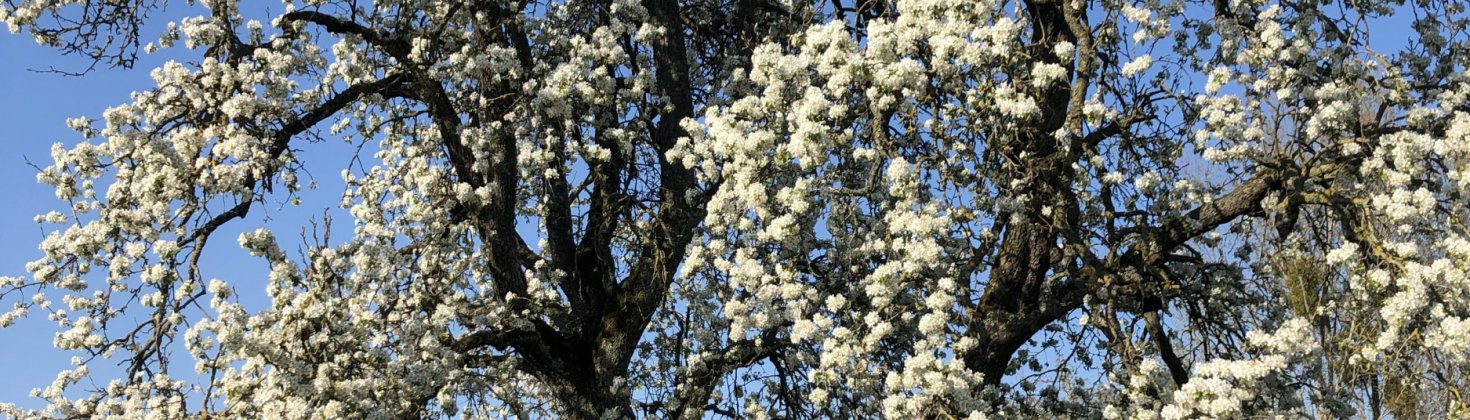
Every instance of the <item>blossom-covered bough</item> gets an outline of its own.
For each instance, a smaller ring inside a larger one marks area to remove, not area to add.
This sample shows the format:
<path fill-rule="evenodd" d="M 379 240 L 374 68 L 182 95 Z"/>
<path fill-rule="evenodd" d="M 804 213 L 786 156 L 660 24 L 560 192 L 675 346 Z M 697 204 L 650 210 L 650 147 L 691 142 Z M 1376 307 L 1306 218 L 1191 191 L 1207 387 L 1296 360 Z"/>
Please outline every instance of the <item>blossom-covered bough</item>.
<path fill-rule="evenodd" d="M 1470 347 L 1470 99 L 1465 4 L 1439 1 L 1319 2 L 1232 0 L 821 1 L 717 0 L 287 2 L 283 5 L 202 0 L 199 17 L 151 23 L 161 3 L 0 0 L 0 19 L 46 43 L 105 65 L 130 67 L 139 52 L 182 45 L 195 59 L 153 69 L 156 85 L 101 116 L 69 121 L 86 141 L 53 149 L 56 163 L 38 175 L 69 207 L 37 218 L 54 227 L 28 277 L 5 279 L 0 326 L 42 312 L 60 327 L 54 345 L 78 356 L 34 404 L 0 405 L 0 413 L 16 417 L 298 418 L 515 417 L 621 418 L 1080 417 L 1116 418 L 1466 416 Z M 270 264 L 265 308 L 249 311 L 234 291 L 262 283 L 211 270 L 200 257 L 233 241 L 216 238 L 226 225 L 240 231 L 237 244 Z M 263 225 L 259 210 L 284 203 L 333 208 L 353 222 L 347 239 L 323 223 L 309 242 L 282 241 Z M 299 157 L 323 140 L 356 145 L 351 166 L 332 168 Z M 334 204 L 303 175 L 340 172 L 348 187 Z"/>

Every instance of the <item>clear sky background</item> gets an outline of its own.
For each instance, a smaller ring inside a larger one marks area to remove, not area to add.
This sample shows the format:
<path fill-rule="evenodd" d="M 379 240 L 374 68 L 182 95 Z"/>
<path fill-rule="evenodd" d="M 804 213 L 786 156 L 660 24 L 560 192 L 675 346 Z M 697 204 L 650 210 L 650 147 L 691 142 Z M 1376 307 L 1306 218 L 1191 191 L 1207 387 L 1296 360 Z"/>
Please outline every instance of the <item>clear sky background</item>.
<path fill-rule="evenodd" d="M 52 164 L 51 145 L 60 142 L 68 148 L 84 139 L 66 126 L 65 119 L 84 116 L 99 120 L 105 109 L 130 102 L 130 93 L 154 87 L 149 72 L 168 60 L 197 61 L 200 52 L 177 48 L 141 56 L 133 69 L 98 68 L 81 77 L 35 70 L 53 68 L 70 72 L 86 69 L 90 60 L 63 55 L 57 50 L 37 45 L 26 32 L 14 35 L 0 29 L 0 276 L 30 277 L 24 266 L 42 255 L 37 247 L 54 226 L 34 223 L 34 216 L 55 210 L 67 213 L 65 203 L 56 198 L 51 187 L 35 181 L 38 168 Z M 303 182 L 315 179 L 323 187 L 303 193 L 303 206 L 289 207 L 284 196 L 271 197 L 265 206 L 255 205 L 248 220 L 236 220 L 216 232 L 201 261 L 206 279 L 217 277 L 234 283 L 239 300 L 254 311 L 268 302 L 263 295 L 268 264 L 250 256 L 235 242 L 240 233 L 264 226 L 273 229 L 287 254 L 296 255 L 295 240 L 308 220 L 337 205 L 344 185 L 338 174 L 351 160 L 350 145 L 332 141 L 300 145 L 301 157 L 316 176 L 303 176 Z M 12 402 L 24 408 L 44 408 L 45 401 L 28 396 L 32 389 L 47 387 L 61 370 L 70 368 L 72 353 L 60 351 L 51 346 L 58 329 L 43 311 L 35 310 L 10 328 L 0 329 L 0 402 Z M 150 17 L 155 26 L 199 11 L 186 7 L 174 7 Z M 116 361 L 98 361 L 88 364 L 94 376 L 105 381 L 115 377 Z M 351 232 L 350 218 L 339 216 L 334 220 L 335 244 Z M 0 298 L 0 311 L 8 310 L 17 299 L 30 299 L 29 295 Z M 193 363 L 183 363 L 170 373 L 186 380 Z M 62 293 L 50 291 L 53 307 L 65 307 L 60 301 Z M 180 342 L 175 344 L 175 357 L 189 359 Z M 145 41 L 160 31 L 145 31 Z"/>
<path fill-rule="evenodd" d="M 34 216 L 55 210 L 67 213 L 65 203 L 57 199 L 51 187 L 35 181 L 38 168 L 54 163 L 49 150 L 58 142 L 69 148 L 84 139 L 65 125 L 66 119 L 85 116 L 98 120 L 105 109 L 130 102 L 131 93 L 156 86 L 148 73 L 169 60 L 197 62 L 202 53 L 178 47 L 140 56 L 133 69 L 118 69 L 101 66 L 81 77 L 34 70 L 54 69 L 74 72 L 86 69 L 91 61 L 61 54 L 58 50 L 37 45 L 27 33 L 11 34 L 0 28 L 0 276 L 30 277 L 24 265 L 42 256 L 37 247 L 54 226 L 34 223 Z M 319 143 L 293 142 L 292 146 L 306 170 L 301 176 L 303 185 L 314 180 L 320 187 L 300 193 L 301 205 L 288 204 L 290 198 L 279 192 L 251 208 L 248 219 L 231 221 L 214 233 L 200 262 L 205 279 L 218 278 L 228 281 L 235 287 L 235 300 L 254 313 L 270 303 L 264 294 L 269 264 L 238 247 L 238 234 L 264 227 L 273 231 L 287 255 L 299 256 L 303 227 L 308 228 L 326 212 L 332 213 L 333 246 L 352 234 L 352 219 L 338 206 L 346 186 L 339 173 L 349 166 L 357 150 L 355 145 L 331 139 Z M 28 395 L 32 389 L 47 387 L 61 370 L 70 369 L 73 353 L 56 350 L 52 344 L 59 327 L 42 311 L 33 309 L 29 316 L 0 331 L 0 402 L 14 403 L 23 408 L 43 409 L 45 401 Z M 152 14 L 142 38 L 145 42 L 156 38 L 165 23 L 204 12 L 197 5 L 169 4 L 167 9 Z M 172 348 L 177 363 L 169 373 L 176 378 L 190 380 L 193 363 L 179 339 Z M 98 360 L 88 365 L 100 388 L 109 380 L 121 376 L 117 361 Z M 263 2 L 241 8 L 247 17 L 268 21 L 281 7 L 279 3 Z M 0 296 L 0 311 L 6 311 L 18 299 L 30 299 L 26 296 Z M 54 308 L 65 307 L 59 299 L 64 293 L 49 291 Z M 537 236 L 532 224 L 520 232 L 530 238 Z M 73 397 L 92 386 L 73 386 Z M 362 150 L 369 157 L 375 149 L 374 141 Z M 99 181 L 98 192 L 104 191 L 108 175 Z"/>
<path fill-rule="evenodd" d="M 147 73 L 162 57 L 146 57 L 137 68 L 130 70 L 100 68 L 85 77 L 72 77 L 29 70 L 53 67 L 64 70 L 85 69 L 88 61 L 62 55 L 56 50 L 39 46 L 26 33 L 12 35 L 0 30 L 0 239 L 0 276 L 28 276 L 24 264 L 40 257 L 37 246 L 45 236 L 44 227 L 33 222 L 34 216 L 53 210 L 63 210 L 64 203 L 56 199 L 51 187 L 35 182 L 37 170 L 30 164 L 43 167 L 51 164 L 50 149 L 55 142 L 74 144 L 82 138 L 64 125 L 67 118 L 81 116 L 97 116 L 108 107 L 128 102 L 130 92 L 152 85 Z M 70 355 L 58 351 L 51 346 L 56 327 L 41 314 L 34 313 L 14 326 L 0 330 L 0 401 L 15 402 L 24 406 L 41 405 L 40 400 L 27 397 L 30 389 L 47 385 L 60 370 L 68 368 Z M 8 296 L 0 302 L 6 311 L 18 297 Z"/>

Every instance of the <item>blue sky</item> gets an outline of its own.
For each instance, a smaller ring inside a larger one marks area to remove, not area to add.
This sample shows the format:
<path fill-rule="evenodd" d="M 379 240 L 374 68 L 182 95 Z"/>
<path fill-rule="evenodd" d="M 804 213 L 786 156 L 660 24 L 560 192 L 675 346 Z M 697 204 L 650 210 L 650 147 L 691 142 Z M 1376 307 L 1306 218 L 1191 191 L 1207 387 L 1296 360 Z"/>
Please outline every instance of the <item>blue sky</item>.
<path fill-rule="evenodd" d="M 52 68 L 74 72 L 87 68 L 89 60 L 64 55 L 54 49 L 37 45 L 28 34 L 0 33 L 0 134 L 0 204 L 0 276 L 29 277 L 24 265 L 42 256 L 37 246 L 55 225 L 42 226 L 34 222 L 34 216 L 54 210 L 66 212 L 65 203 L 56 198 L 51 187 L 35 182 L 37 169 L 51 164 L 50 148 L 57 142 L 70 147 L 83 139 L 64 124 L 67 118 L 85 116 L 98 120 L 106 108 L 130 102 L 130 93 L 154 87 L 149 72 L 169 60 L 195 61 L 200 53 L 179 47 L 141 56 L 133 69 L 113 69 L 102 66 L 81 77 L 32 70 Z M 301 182 L 316 181 L 320 188 L 301 192 L 302 205 L 292 206 L 284 194 L 278 194 L 252 207 L 248 220 L 235 220 L 214 233 L 200 262 L 206 279 L 216 277 L 229 281 L 235 288 L 237 298 L 250 310 L 258 310 L 268 303 L 264 293 L 268 264 L 240 249 L 235 239 L 241 233 L 265 226 L 274 232 L 287 255 L 297 256 L 302 229 L 327 211 L 333 212 L 334 245 L 351 233 L 351 219 L 338 208 L 345 184 L 338 174 L 349 165 L 356 150 L 354 145 L 330 139 L 320 143 L 297 142 L 292 145 L 307 166 Z M 56 350 L 51 344 L 58 327 L 36 310 L 10 328 L 0 330 L 0 400 L 28 408 L 43 408 L 43 400 L 29 397 L 29 391 L 49 385 L 59 371 L 70 368 L 71 353 Z M 168 21 L 200 12 L 191 7 L 175 7 L 151 17 L 155 29 Z M 116 361 L 98 361 L 88 364 L 95 378 L 105 380 L 115 377 Z M 0 300 L 0 311 L 7 310 L 16 299 L 26 299 L 30 296 L 6 296 Z M 176 378 L 187 374 L 192 363 L 180 363 L 172 372 Z M 189 359 L 180 344 L 175 346 L 175 358 Z M 60 293 L 49 293 L 51 299 L 60 307 Z M 160 32 L 145 30 L 144 41 Z"/>
<path fill-rule="evenodd" d="M 0 203 L 0 276 L 29 276 L 24 265 L 42 256 L 37 247 L 50 227 L 34 223 L 34 216 L 54 210 L 65 211 L 65 203 L 57 199 L 50 187 L 36 182 L 37 168 L 51 165 L 50 149 L 55 142 L 71 146 L 83 139 L 64 124 L 67 118 L 86 116 L 96 119 L 109 107 L 130 102 L 130 93 L 154 86 L 148 72 L 171 58 L 196 56 L 197 52 L 179 49 L 142 56 L 134 69 L 112 69 L 101 66 L 81 78 L 32 70 L 50 68 L 69 71 L 84 70 L 90 61 L 60 54 L 57 50 L 37 45 L 27 34 L 0 34 L 0 136 L 0 196 L 6 200 Z M 335 207 L 343 184 L 337 174 L 350 158 L 340 153 L 343 143 L 306 145 L 303 157 L 338 169 L 314 171 L 324 188 L 306 195 L 307 204 L 294 209 L 284 204 L 285 197 L 274 197 L 269 205 L 251 209 L 251 220 L 233 223 L 220 230 L 209 244 L 202 262 L 206 267 L 205 275 L 232 281 L 248 308 L 263 304 L 265 262 L 249 257 L 234 241 L 239 233 L 262 226 L 272 227 L 283 242 L 284 250 L 294 255 L 293 239 L 310 216 L 319 216 L 324 208 Z M 47 387 L 59 371 L 70 367 L 71 353 L 56 350 L 51 344 L 58 327 L 39 311 L 35 311 L 11 327 L 0 330 L 0 402 L 12 402 L 26 408 L 42 408 L 44 401 L 29 397 L 30 389 Z M 117 362 L 99 361 L 89 365 L 97 378 L 112 378 L 107 372 Z M 29 300 L 29 296 L 7 296 L 0 300 L 0 310 L 7 310 L 17 298 Z M 338 232 L 350 232 L 350 228 L 339 226 L 345 218 L 338 218 Z M 60 306 L 58 292 L 49 295 Z M 177 357 L 189 357 L 176 350 Z"/>
<path fill-rule="evenodd" d="M 33 72 L 29 69 L 54 67 L 65 70 L 85 69 L 87 61 L 63 56 L 55 50 L 39 46 L 26 34 L 13 35 L 0 33 L 0 128 L 0 198 L 0 229 L 4 238 L 0 243 L 0 276 L 26 276 L 24 264 L 41 256 L 37 246 L 44 237 L 43 227 L 33 222 L 34 215 L 60 209 L 64 203 L 56 199 L 50 187 L 35 182 L 36 169 L 26 162 L 43 167 L 51 163 L 50 150 L 53 142 L 74 143 L 81 138 L 65 126 L 66 118 L 86 115 L 95 116 L 108 107 L 127 102 L 130 92 L 151 85 L 147 70 L 158 58 L 150 57 L 135 70 L 98 69 L 85 77 L 69 77 L 54 73 Z M 51 345 L 55 325 L 34 314 L 12 327 L 0 331 L 0 365 L 6 376 L 0 383 L 0 401 L 15 402 L 27 406 L 40 402 L 27 396 L 30 389 L 48 384 L 60 370 L 68 367 L 70 355 L 56 351 Z M 14 298 L 8 296 L 2 303 L 7 310 Z"/>

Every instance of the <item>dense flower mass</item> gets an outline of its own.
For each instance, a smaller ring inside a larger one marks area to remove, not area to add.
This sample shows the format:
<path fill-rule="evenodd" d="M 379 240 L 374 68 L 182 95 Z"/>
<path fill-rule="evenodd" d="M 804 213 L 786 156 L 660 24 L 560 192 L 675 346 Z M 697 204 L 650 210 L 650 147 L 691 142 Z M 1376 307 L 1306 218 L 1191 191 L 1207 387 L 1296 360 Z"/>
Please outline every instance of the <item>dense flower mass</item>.
<path fill-rule="evenodd" d="M 53 346 L 74 355 L 72 366 L 26 400 L 0 404 L 0 416 L 19 418 L 704 418 L 1081 418 L 1130 419 L 1350 417 L 1460 418 L 1470 413 L 1470 239 L 1470 61 L 1465 4 L 1438 1 L 1296 2 L 1261 0 L 912 0 L 878 1 L 664 0 L 287 1 L 282 5 L 216 0 L 176 5 L 199 16 L 160 21 L 161 1 L 0 0 L 0 21 L 43 44 L 125 69 L 140 55 L 168 48 L 186 57 L 151 70 L 154 84 L 94 118 L 67 120 L 81 140 L 57 145 L 37 180 L 54 188 L 60 209 L 35 217 L 49 232 L 26 276 L 0 278 L 0 327 L 41 315 L 57 325 Z M 328 209 L 350 232 L 324 220 L 290 231 L 270 230 L 262 213 L 285 205 Z M 266 264 L 260 274 L 213 271 L 203 255 L 236 245 Z M 342 142 L 351 155 L 330 162 L 304 158 L 324 142 Z M 346 189 L 326 192 L 313 179 L 339 175 Z M 240 297 L 247 291 L 265 293 L 261 306 Z M 1382 44 L 1407 32 L 1409 43 Z"/>

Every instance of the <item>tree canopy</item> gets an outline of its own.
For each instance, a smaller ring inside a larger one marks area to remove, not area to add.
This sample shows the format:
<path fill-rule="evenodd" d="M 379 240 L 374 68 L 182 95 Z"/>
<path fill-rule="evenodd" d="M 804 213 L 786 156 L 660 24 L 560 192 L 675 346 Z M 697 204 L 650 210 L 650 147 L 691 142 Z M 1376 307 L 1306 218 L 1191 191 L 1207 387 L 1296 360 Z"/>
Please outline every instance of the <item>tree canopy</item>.
<path fill-rule="evenodd" d="M 541 418 L 943 418 L 1470 417 L 1470 76 L 1466 4 L 1452 1 L 1150 0 L 641 0 L 189 2 L 201 16 L 160 23 L 163 1 L 0 0 L 0 22 L 97 65 L 131 68 L 140 54 L 170 48 L 192 57 L 151 70 L 155 84 L 96 117 L 68 120 L 82 140 L 57 147 L 37 179 L 54 187 L 62 209 L 36 218 L 51 230 L 27 276 L 0 281 L 0 327 L 42 313 L 59 327 L 54 345 L 79 357 L 38 395 L 44 408 L 0 404 L 0 414 L 20 418 Z M 312 241 L 265 229 L 259 209 L 282 203 L 319 209 L 352 221 L 347 234 L 309 225 Z M 235 243 L 270 265 L 264 280 L 211 269 L 200 256 Z M 325 141 L 357 150 L 346 168 L 301 158 Z M 235 292 L 263 286 L 270 302 L 248 311 Z M 307 174 L 341 173 L 345 191 L 321 191 Z M 218 239 L 227 224 L 248 233 Z"/>

